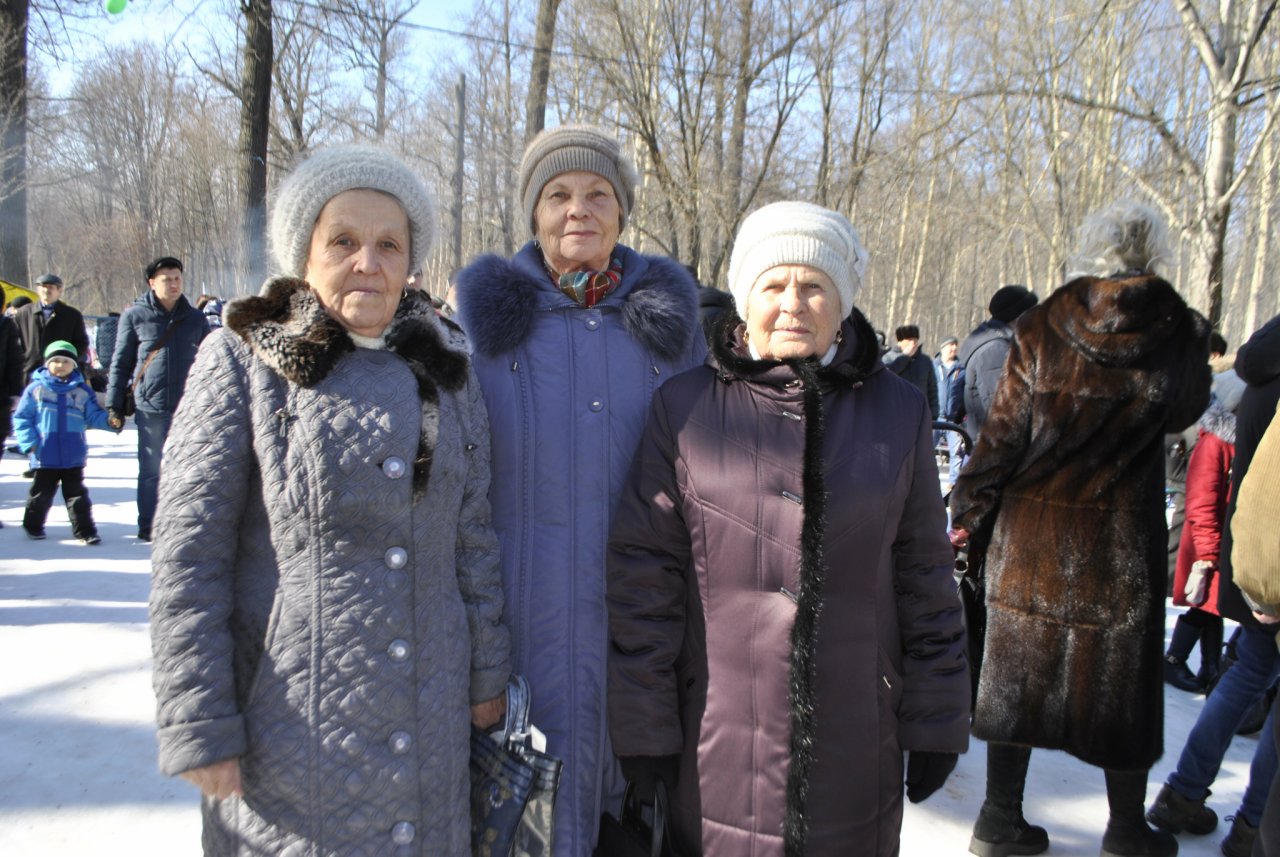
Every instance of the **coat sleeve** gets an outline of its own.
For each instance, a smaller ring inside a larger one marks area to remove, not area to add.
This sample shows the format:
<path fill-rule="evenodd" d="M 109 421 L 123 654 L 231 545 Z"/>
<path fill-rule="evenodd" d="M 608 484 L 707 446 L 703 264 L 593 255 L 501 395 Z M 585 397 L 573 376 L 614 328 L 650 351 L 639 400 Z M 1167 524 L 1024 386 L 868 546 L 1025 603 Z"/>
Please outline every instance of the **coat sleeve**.
<path fill-rule="evenodd" d="M 108 389 L 106 400 L 109 408 L 117 410 L 122 409 L 126 390 L 131 382 L 137 361 L 138 335 L 134 325 L 134 312 L 131 307 L 123 313 L 118 322 L 114 354 L 111 359 Z"/>
<path fill-rule="evenodd" d="M 617 756 L 664 756 L 678 754 L 683 747 L 675 666 L 684 639 L 687 574 L 690 568 L 691 538 L 682 515 L 676 476 L 675 449 L 662 389 L 653 398 L 648 421 L 615 513 L 607 553 L 607 598 L 610 636 L 607 691 L 610 736 Z"/>
<path fill-rule="evenodd" d="M 1231 449 L 1215 436 L 1205 434 L 1196 444 L 1190 457 L 1187 469 L 1184 531 L 1192 541 L 1195 561 L 1210 561 L 1217 565 L 1230 485 Z"/>
<path fill-rule="evenodd" d="M 971 692 L 961 605 L 953 576 L 954 554 L 946 536 L 946 516 L 939 488 L 936 463 L 933 455 L 931 422 L 922 413 L 915 445 L 911 482 L 893 545 L 894 579 L 901 645 L 903 690 L 897 718 L 902 749 L 961 753 L 967 749 Z"/>
<path fill-rule="evenodd" d="M 985 420 L 991 411 L 1005 371 L 1007 356 L 1011 348 L 1009 339 L 997 338 L 983 345 L 975 352 L 966 368 L 966 375 L 971 378 L 976 400 L 979 421 L 985 425 Z"/>
<path fill-rule="evenodd" d="M 500 548 L 493 526 L 489 499 L 490 473 L 490 445 L 486 411 L 474 373 L 469 370 L 469 380 L 459 399 L 460 406 L 466 409 L 465 426 L 469 436 L 464 440 L 472 449 L 460 513 L 455 557 L 458 586 L 466 608 L 472 649 L 470 701 L 475 704 L 494 698 L 503 693 L 511 672 L 509 632 L 502 622 L 503 598 L 501 580 Z"/>
<path fill-rule="evenodd" d="M 975 534 L 991 523 L 1004 487 L 1021 465 L 1030 437 L 1033 368 L 1032 358 L 1015 338 L 1010 345 L 1001 380 L 969 461 L 965 466 L 953 490 L 951 504 L 953 525 Z"/>
<path fill-rule="evenodd" d="M 1234 367 L 1240 378 L 1252 385 L 1261 385 L 1280 375 L 1280 315 L 1277 315 L 1256 331 L 1238 351 Z"/>
<path fill-rule="evenodd" d="M 87 427 L 111 431 L 116 431 L 109 424 L 109 413 L 98 403 L 97 396 L 87 382 L 82 384 L 83 387 L 89 395 L 86 401 L 86 423 Z"/>
<path fill-rule="evenodd" d="M 161 772 L 172 775 L 245 753 L 246 729 L 236 696 L 231 623 L 234 602 L 237 538 L 255 468 L 246 366 L 234 351 L 231 333 L 208 340 L 198 354 L 187 391 L 176 412 L 164 453 L 166 465 L 162 470 L 152 556 L 151 630 Z"/>
<path fill-rule="evenodd" d="M 35 386 L 34 382 L 24 390 L 12 417 L 12 428 L 18 448 L 23 452 L 39 450 L 40 442 L 38 428 L 37 405 L 34 394 Z"/>

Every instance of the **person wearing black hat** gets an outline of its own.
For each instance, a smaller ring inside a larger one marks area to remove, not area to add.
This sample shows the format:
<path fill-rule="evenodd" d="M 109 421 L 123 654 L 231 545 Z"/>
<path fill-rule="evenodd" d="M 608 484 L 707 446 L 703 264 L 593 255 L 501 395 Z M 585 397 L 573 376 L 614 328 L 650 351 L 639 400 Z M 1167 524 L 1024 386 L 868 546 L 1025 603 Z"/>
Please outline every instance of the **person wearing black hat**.
<path fill-rule="evenodd" d="M 54 341 L 67 341 L 76 347 L 78 355 L 86 355 L 90 347 L 83 317 L 79 310 L 61 301 L 64 285 L 61 277 L 47 272 L 36 280 L 35 288 L 40 300 L 22 307 L 13 315 L 23 344 L 23 384 L 29 383 L 32 373 L 43 366 L 43 352 Z M 84 358 L 80 357 L 80 369 L 85 369 Z"/>
<path fill-rule="evenodd" d="M 920 347 L 921 339 L 918 326 L 913 324 L 899 326 L 895 330 L 896 347 L 885 355 L 883 360 L 891 371 L 913 384 L 924 394 L 928 403 L 932 419 L 938 419 L 940 412 L 936 375 L 933 362 Z"/>
<path fill-rule="evenodd" d="M 114 353 L 110 362 L 107 402 L 113 428 L 123 427 L 126 394 L 132 387 L 136 404 L 135 420 L 138 431 L 139 476 L 137 489 L 138 539 L 150 542 L 157 495 L 162 449 L 200 343 L 210 330 L 204 315 L 191 304 L 183 294 L 183 262 L 166 255 L 154 260 L 144 268 L 149 287 L 119 319 Z"/>
<path fill-rule="evenodd" d="M 959 351 L 959 362 L 964 368 L 964 402 L 969 433 L 975 442 L 985 420 L 1004 370 L 1005 361 L 1013 335 L 1013 323 L 1025 311 L 1038 303 L 1038 297 L 1022 285 L 1007 285 L 994 292 L 988 307 L 992 317 L 982 323 L 966 338 Z"/>

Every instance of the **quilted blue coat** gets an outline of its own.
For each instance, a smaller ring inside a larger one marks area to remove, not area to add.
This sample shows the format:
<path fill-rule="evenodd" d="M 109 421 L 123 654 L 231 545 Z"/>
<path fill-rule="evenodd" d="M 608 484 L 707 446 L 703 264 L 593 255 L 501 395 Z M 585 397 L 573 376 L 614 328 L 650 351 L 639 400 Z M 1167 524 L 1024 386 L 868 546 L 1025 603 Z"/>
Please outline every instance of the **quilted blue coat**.
<path fill-rule="evenodd" d="M 458 275 L 457 288 L 460 319 L 474 349 L 473 360 L 490 420 L 493 454 L 491 500 L 503 556 L 504 620 L 512 632 L 514 670 L 530 679 L 533 722 L 548 735 L 548 750 L 565 762 L 556 809 L 554 852 L 558 857 L 590 855 L 602 810 L 618 811 L 624 784 L 610 745 L 606 723 L 607 613 L 605 603 L 605 551 L 611 516 L 643 429 L 650 398 L 664 380 L 703 361 L 706 346 L 699 329 L 697 285 L 682 266 L 666 258 L 645 256 L 621 245 L 614 251 L 624 264 L 621 283 L 605 300 L 588 310 L 570 300 L 550 281 L 537 246 L 531 242 L 509 260 L 494 255 L 480 258 Z"/>
<path fill-rule="evenodd" d="M 275 280 L 262 295 L 230 304 L 224 326 L 203 344 L 167 441 L 153 548 L 152 631 L 161 770 L 172 775 L 238 756 L 245 797 L 203 802 L 205 855 L 460 857 L 469 854 L 469 706 L 502 694 L 509 674 L 509 639 L 502 625 L 498 547 L 488 512 L 489 450 L 484 409 L 460 341 L 449 338 L 423 295 L 407 293 L 386 335 L 387 349 L 357 348 L 300 280 Z"/>

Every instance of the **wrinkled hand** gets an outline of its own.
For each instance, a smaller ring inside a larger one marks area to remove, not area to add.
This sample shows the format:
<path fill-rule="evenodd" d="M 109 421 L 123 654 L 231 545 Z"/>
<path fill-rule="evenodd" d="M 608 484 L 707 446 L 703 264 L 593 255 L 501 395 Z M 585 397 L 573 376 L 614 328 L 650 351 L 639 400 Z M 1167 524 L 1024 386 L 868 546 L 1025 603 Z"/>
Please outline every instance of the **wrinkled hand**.
<path fill-rule="evenodd" d="M 124 418 L 118 410 L 114 408 L 108 408 L 108 424 L 113 428 L 120 432 L 124 425 Z"/>
<path fill-rule="evenodd" d="M 941 787 L 957 764 L 958 754 L 954 753 L 923 751 L 910 751 L 909 756 L 906 777 L 907 798 L 913 803 L 920 803 L 929 797 Z"/>
<path fill-rule="evenodd" d="M 182 773 L 181 777 L 197 786 L 204 795 L 224 800 L 232 796 L 243 796 L 238 758 L 231 758 Z"/>
<path fill-rule="evenodd" d="M 948 530 L 948 536 L 952 546 L 956 549 L 961 549 L 968 546 L 970 535 L 968 531 L 962 528 L 955 528 Z"/>
<path fill-rule="evenodd" d="M 507 698 L 505 692 L 490 700 L 471 706 L 471 722 L 479 729 L 486 730 L 498 723 L 505 716 Z"/>
<path fill-rule="evenodd" d="M 655 801 L 657 781 L 661 780 L 666 785 L 669 792 L 674 791 L 677 782 L 679 770 L 679 755 L 669 755 L 667 756 L 640 756 L 618 757 L 625 778 L 634 788 L 636 798 L 643 804 L 650 804 Z"/>

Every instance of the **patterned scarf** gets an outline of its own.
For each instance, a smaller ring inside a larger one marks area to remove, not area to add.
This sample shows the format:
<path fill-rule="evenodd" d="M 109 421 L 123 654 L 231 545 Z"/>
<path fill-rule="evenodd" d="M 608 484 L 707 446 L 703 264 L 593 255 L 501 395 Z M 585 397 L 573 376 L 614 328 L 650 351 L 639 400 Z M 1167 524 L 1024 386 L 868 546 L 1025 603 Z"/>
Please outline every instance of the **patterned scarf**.
<path fill-rule="evenodd" d="M 595 271 L 589 270 L 565 273 L 556 277 L 553 272 L 552 277 L 562 292 L 579 304 L 586 308 L 592 307 L 612 292 L 620 283 L 622 272 L 622 261 L 616 257 L 611 260 L 609 268 L 604 271 Z"/>

